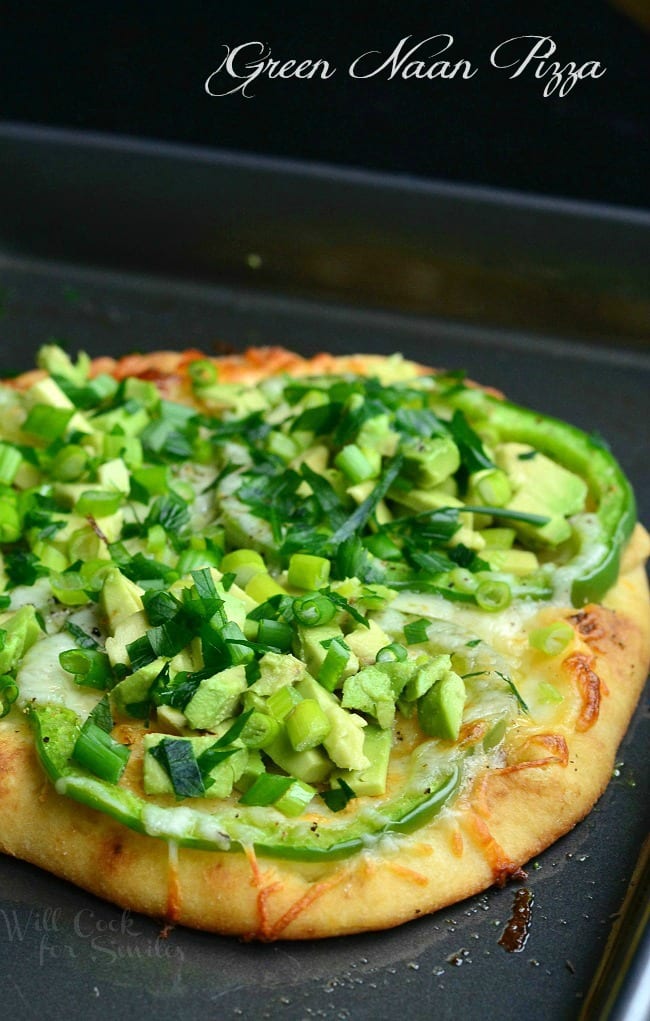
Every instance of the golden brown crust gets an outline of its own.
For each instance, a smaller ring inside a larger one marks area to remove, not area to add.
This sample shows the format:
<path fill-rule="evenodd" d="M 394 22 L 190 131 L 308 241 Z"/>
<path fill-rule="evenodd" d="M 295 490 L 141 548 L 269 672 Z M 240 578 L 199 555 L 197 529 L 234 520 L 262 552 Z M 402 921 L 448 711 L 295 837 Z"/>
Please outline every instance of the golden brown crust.
<path fill-rule="evenodd" d="M 561 706 L 536 725 L 522 718 L 506 739 L 507 755 L 502 767 L 478 774 L 452 807 L 418 832 L 341 862 L 309 864 L 256 857 L 254 853 L 203 852 L 167 846 L 164 841 L 136 834 L 109 818 L 57 794 L 38 763 L 26 722 L 16 710 L 0 724 L 0 847 L 8 853 L 34 863 L 118 905 L 189 926 L 265 940 L 314 938 L 389 927 L 455 902 L 506 879 L 585 816 L 608 784 L 617 750 L 643 686 L 650 657 L 650 600 L 643 564 L 647 551 L 647 535 L 639 526 L 628 549 L 619 581 L 601 605 L 580 610 L 545 607 L 528 627 L 563 617 L 574 627 L 575 638 L 564 656 L 551 660 L 532 649 L 525 651 L 523 668 L 533 681 L 552 679 L 565 697 Z M 302 374 L 349 370 L 363 372 L 377 365 L 365 356 L 339 358 L 323 355 L 309 361 L 275 348 L 218 359 L 221 380 L 253 382 L 275 371 Z M 178 397 L 184 392 L 186 366 L 199 353 L 165 353 L 95 361 L 94 370 L 149 377 Z"/>

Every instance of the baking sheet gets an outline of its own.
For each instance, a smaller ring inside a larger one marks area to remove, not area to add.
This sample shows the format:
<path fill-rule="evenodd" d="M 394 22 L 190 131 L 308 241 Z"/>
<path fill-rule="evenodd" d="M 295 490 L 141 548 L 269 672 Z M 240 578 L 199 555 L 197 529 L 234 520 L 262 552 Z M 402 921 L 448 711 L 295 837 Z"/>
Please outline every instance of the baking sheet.
<path fill-rule="evenodd" d="M 176 1018 L 181 1012 L 209 1017 L 305 1019 L 426 1018 L 501 1018 L 575 1019 L 623 897 L 648 826 L 650 713 L 643 702 L 621 749 L 615 777 L 591 816 L 528 867 L 528 878 L 388 932 L 306 944 L 254 945 L 181 929 L 162 932 L 160 924 L 118 910 L 26 864 L 0 858 L 0 957 L 3 974 L 3 1012 L 16 1019 L 42 1015 L 43 1007 L 71 1019 L 130 1016 Z M 18 246 L 0 227 L 0 371 L 27 369 L 39 344 L 54 338 L 96 354 L 194 345 L 209 351 L 230 345 L 283 343 L 308 355 L 319 350 L 401 352 L 431 364 L 468 368 L 474 376 L 547 413 L 563 416 L 606 437 L 636 486 L 641 516 L 650 521 L 650 482 L 647 475 L 647 401 L 650 379 L 650 355 L 642 349 L 590 347 L 569 338 L 451 323 L 433 316 L 310 299 L 302 286 L 298 297 L 263 280 L 266 287 L 189 283 L 178 273 L 171 277 L 74 265 L 64 231 L 47 254 L 35 244 Z M 534 895 L 529 937 L 521 953 L 507 953 L 498 942 L 513 909 L 515 891 L 523 886 Z M 115 267 L 119 254 L 112 248 L 104 264 Z M 96 240 L 95 263 L 101 264 L 101 245 Z"/>

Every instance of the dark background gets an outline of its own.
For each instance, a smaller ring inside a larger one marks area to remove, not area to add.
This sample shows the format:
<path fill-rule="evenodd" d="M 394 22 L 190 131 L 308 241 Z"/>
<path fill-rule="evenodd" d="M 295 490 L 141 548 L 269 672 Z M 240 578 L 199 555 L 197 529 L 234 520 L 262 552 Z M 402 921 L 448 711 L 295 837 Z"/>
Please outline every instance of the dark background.
<path fill-rule="evenodd" d="M 38 3 L 9 1 L 4 7 L 0 29 L 0 118 L 157 138 L 465 182 L 641 207 L 650 207 L 650 5 L 644 0 L 575 0 L 559 2 L 430 2 L 247 2 Z M 416 42 L 436 33 L 451 33 L 456 38 L 448 59 L 468 58 L 480 70 L 473 79 L 388 81 L 385 75 L 357 82 L 347 75 L 351 59 L 369 49 L 381 50 L 387 57 L 404 35 Z M 338 71 L 331 80 L 257 80 L 251 99 L 236 95 L 210 99 L 203 83 L 224 57 L 224 43 L 233 47 L 250 39 L 267 43 L 275 60 L 326 58 Z M 489 54 L 500 41 L 523 34 L 550 35 L 556 41 L 559 64 L 597 60 L 608 69 L 603 77 L 578 82 L 565 97 L 542 95 L 544 84 L 529 71 L 514 80 L 489 65 Z"/>

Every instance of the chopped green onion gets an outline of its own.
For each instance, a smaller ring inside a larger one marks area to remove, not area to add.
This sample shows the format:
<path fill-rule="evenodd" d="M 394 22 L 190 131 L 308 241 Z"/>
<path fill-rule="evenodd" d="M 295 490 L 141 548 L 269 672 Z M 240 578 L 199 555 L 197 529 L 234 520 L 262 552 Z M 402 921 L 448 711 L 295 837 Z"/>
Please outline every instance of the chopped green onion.
<path fill-rule="evenodd" d="M 547 516 L 530 513 L 507 508 L 488 505 L 464 505 L 461 509 L 462 512 L 469 512 L 487 516 L 493 516 L 505 519 L 518 521 L 534 525 L 542 526 L 548 524 L 551 519 Z"/>
<path fill-rule="evenodd" d="M 0 719 L 5 717 L 9 712 L 19 693 L 18 687 L 14 678 L 9 675 L 0 675 Z"/>
<path fill-rule="evenodd" d="M 314 788 L 292 777 L 273 774 L 264 773 L 259 776 L 248 790 L 240 799 L 241 804 L 251 806 L 266 806 L 273 805 L 287 816 L 295 816 L 300 814 L 312 799 L 316 792 Z"/>
<path fill-rule="evenodd" d="M 82 475 L 88 466 L 88 455 L 85 449 L 77 444 L 71 444 L 62 448 L 54 458 L 51 467 L 51 472 L 54 478 L 60 481 L 67 482 L 74 481 Z"/>
<path fill-rule="evenodd" d="M 548 704 L 558 704 L 564 701 L 564 697 L 554 685 L 549 682 L 543 682 L 545 681 L 539 683 L 538 692 L 539 701 Z"/>
<path fill-rule="evenodd" d="M 113 740 L 106 731 L 89 719 L 85 722 L 74 746 L 73 756 L 78 763 L 97 776 L 111 783 L 116 784 L 124 771 L 130 755 L 129 749 Z"/>
<path fill-rule="evenodd" d="M 352 483 L 357 484 L 369 479 L 376 477 L 377 473 L 370 461 L 359 447 L 355 444 L 350 444 L 343 447 L 334 459 L 335 465 L 350 479 Z"/>
<path fill-rule="evenodd" d="M 476 602 L 481 609 L 491 612 L 496 612 L 505 609 L 510 605 L 512 597 L 512 593 L 509 585 L 503 581 L 486 579 L 479 584 L 476 590 L 475 595 Z"/>
<path fill-rule="evenodd" d="M 503 507 L 510 499 L 512 495 L 512 489 L 507 474 L 498 468 L 492 468 L 478 471 L 470 477 L 470 491 L 483 503 L 497 507 Z"/>
<path fill-rule="evenodd" d="M 308 590 L 316 590 L 325 586 L 329 579 L 331 566 L 330 561 L 325 558 L 309 554 L 297 553 L 290 557 L 288 572 L 288 582 L 291 586 Z"/>
<path fill-rule="evenodd" d="M 253 549 L 243 548 L 226 553 L 221 561 L 220 568 L 223 572 L 235 572 L 236 582 L 243 589 L 256 574 L 267 573 L 266 565 L 261 555 Z"/>
<path fill-rule="evenodd" d="M 153 650 L 146 634 L 141 637 L 126 645 L 126 649 L 133 672 L 138 670 L 152 662 L 157 658 L 157 654 Z"/>
<path fill-rule="evenodd" d="M 0 444 L 0 485 L 10 486 L 13 482 L 23 459 L 19 450 L 15 447 L 2 441 Z"/>
<path fill-rule="evenodd" d="M 528 713 L 529 710 L 527 705 L 511 678 L 504 674 L 498 671 L 494 671 L 498 677 L 500 677 L 507 685 L 515 697 L 520 707 L 524 712 Z"/>
<path fill-rule="evenodd" d="M 198 389 L 216 383 L 218 378 L 218 373 L 216 365 L 211 361 L 207 359 L 197 359 L 189 364 L 188 369 L 189 375 L 193 386 Z"/>
<path fill-rule="evenodd" d="M 75 409 L 59 408 L 44 404 L 36 404 L 30 411 L 26 420 L 22 427 L 23 431 L 44 440 L 51 442 L 63 436 L 71 419 L 75 413 Z"/>
<path fill-rule="evenodd" d="M 295 817 L 301 814 L 307 807 L 317 793 L 315 788 L 300 780 L 295 780 L 285 793 L 280 796 L 275 803 L 275 808 L 288 817 Z"/>
<path fill-rule="evenodd" d="M 303 699 L 298 691 L 291 685 L 284 685 L 269 696 L 266 703 L 269 712 L 276 720 L 283 721 L 297 704 Z"/>
<path fill-rule="evenodd" d="M 357 796 L 354 790 L 340 777 L 336 781 L 338 786 L 328 791 L 321 792 L 321 796 L 329 809 L 333 812 L 338 812 L 343 810 L 349 802 Z"/>
<path fill-rule="evenodd" d="M 313 699 L 305 698 L 296 705 L 286 718 L 285 724 L 288 737 L 295 751 L 300 752 L 309 750 L 318 746 L 327 736 L 331 729 L 331 723 L 317 702 Z"/>
<path fill-rule="evenodd" d="M 144 488 L 150 497 L 167 493 L 169 488 L 169 472 L 168 467 L 164 465 L 158 466 L 148 466 L 139 468 L 133 471 L 132 476 L 132 480 L 139 485 Z"/>
<path fill-rule="evenodd" d="M 117 512 L 123 501 L 124 497 L 122 493 L 114 491 L 96 490 L 88 490 L 81 494 L 76 503 L 75 508 L 76 513 L 82 516 L 89 516 L 95 518 L 107 517 Z"/>
<path fill-rule="evenodd" d="M 379 532 L 375 534 L 364 538 L 363 541 L 364 546 L 375 556 L 384 560 L 400 560 L 402 557 L 402 551 L 399 546 L 395 543 L 384 532 Z"/>
<path fill-rule="evenodd" d="M 97 704 L 91 712 L 88 718 L 90 720 L 103 731 L 110 734 L 113 728 L 114 723 L 110 707 L 108 695 L 105 695 Z"/>
<path fill-rule="evenodd" d="M 376 662 L 404 662 L 408 657 L 407 649 L 399 643 L 392 643 L 378 650 L 376 657 Z"/>
<path fill-rule="evenodd" d="M 99 648 L 99 644 L 96 639 L 87 633 L 73 621 L 67 620 L 64 626 L 66 631 L 68 631 L 75 639 L 79 648 L 92 650 Z"/>
<path fill-rule="evenodd" d="M 259 644 L 273 647 L 278 649 L 283 652 L 289 652 L 292 646 L 294 635 L 292 628 L 287 623 L 278 620 L 260 619 L 257 635 L 257 640 Z"/>
<path fill-rule="evenodd" d="M 173 790 L 177 797 L 182 798 L 196 796 L 202 796 L 205 792 L 204 782 L 190 741 L 186 739 L 165 738 L 147 750 L 167 773 L 171 781 Z"/>
<path fill-rule="evenodd" d="M 318 682 L 329 691 L 334 691 L 344 672 L 350 657 L 350 649 L 342 638 L 334 638 L 323 644 L 327 649 L 326 655 L 317 676 Z"/>
<path fill-rule="evenodd" d="M 60 653 L 59 660 L 61 667 L 69 673 L 73 674 L 75 683 L 82 686 L 104 689 L 111 687 L 113 679 L 109 658 L 107 654 L 97 649 L 72 649 Z"/>
<path fill-rule="evenodd" d="M 254 749 L 263 749 L 272 743 L 278 735 L 280 730 L 280 724 L 275 717 L 259 711 L 252 711 L 241 733 L 241 740 L 246 747 Z"/>
<path fill-rule="evenodd" d="M 21 525 L 20 516 L 15 502 L 3 498 L 0 501 L 0 543 L 14 543 L 21 537 Z"/>
<path fill-rule="evenodd" d="M 295 781 L 293 777 L 264 773 L 256 779 L 254 783 L 240 799 L 241 804 L 252 806 L 266 806 L 274 804 L 292 785 Z"/>
<path fill-rule="evenodd" d="M 421 644 L 428 641 L 428 629 L 431 623 L 430 619 L 420 618 L 421 619 L 408 623 L 404 628 L 404 635 L 407 645 Z"/>
<path fill-rule="evenodd" d="M 336 607 L 333 601 L 325 595 L 318 593 L 314 593 L 295 599 L 293 606 L 293 613 L 298 623 L 306 627 L 315 627 L 329 623 L 336 614 Z"/>
<path fill-rule="evenodd" d="M 532 647 L 541 651 L 547 655 L 554 656 L 563 652 L 574 639 L 574 629 L 566 621 L 556 621 L 548 626 L 536 628 L 529 633 L 529 642 Z"/>

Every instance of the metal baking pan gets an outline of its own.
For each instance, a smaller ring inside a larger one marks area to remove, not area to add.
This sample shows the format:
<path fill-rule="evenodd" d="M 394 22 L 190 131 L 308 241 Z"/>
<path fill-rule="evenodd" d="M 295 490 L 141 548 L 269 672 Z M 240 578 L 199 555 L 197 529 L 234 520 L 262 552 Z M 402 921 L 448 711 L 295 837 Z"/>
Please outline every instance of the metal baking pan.
<path fill-rule="evenodd" d="M 636 486 L 641 517 L 650 522 L 650 482 L 647 472 L 647 396 L 650 391 L 647 268 L 650 263 L 650 215 L 473 189 L 15 125 L 0 126 L 0 372 L 27 369 L 39 344 L 54 338 L 95 355 L 186 345 L 215 350 L 278 342 L 309 355 L 317 350 L 401 352 L 430 364 L 461 368 L 521 401 L 605 435 Z M 139 1015 L 164 1020 L 180 1016 L 304 1019 L 436 1018 L 563 1019 L 577 1018 L 648 830 L 650 713 L 645 702 L 634 717 L 609 788 L 589 818 L 528 867 L 528 878 L 388 932 L 306 944 L 253 945 L 178 928 L 162 935 L 159 923 L 123 912 L 19 861 L 0 859 L 0 955 L 3 962 L 3 1012 L 11 1018 L 32 1018 L 47 1008 L 73 1020 Z M 520 887 L 531 891 L 529 938 L 519 953 L 508 953 L 499 943 Z"/>

